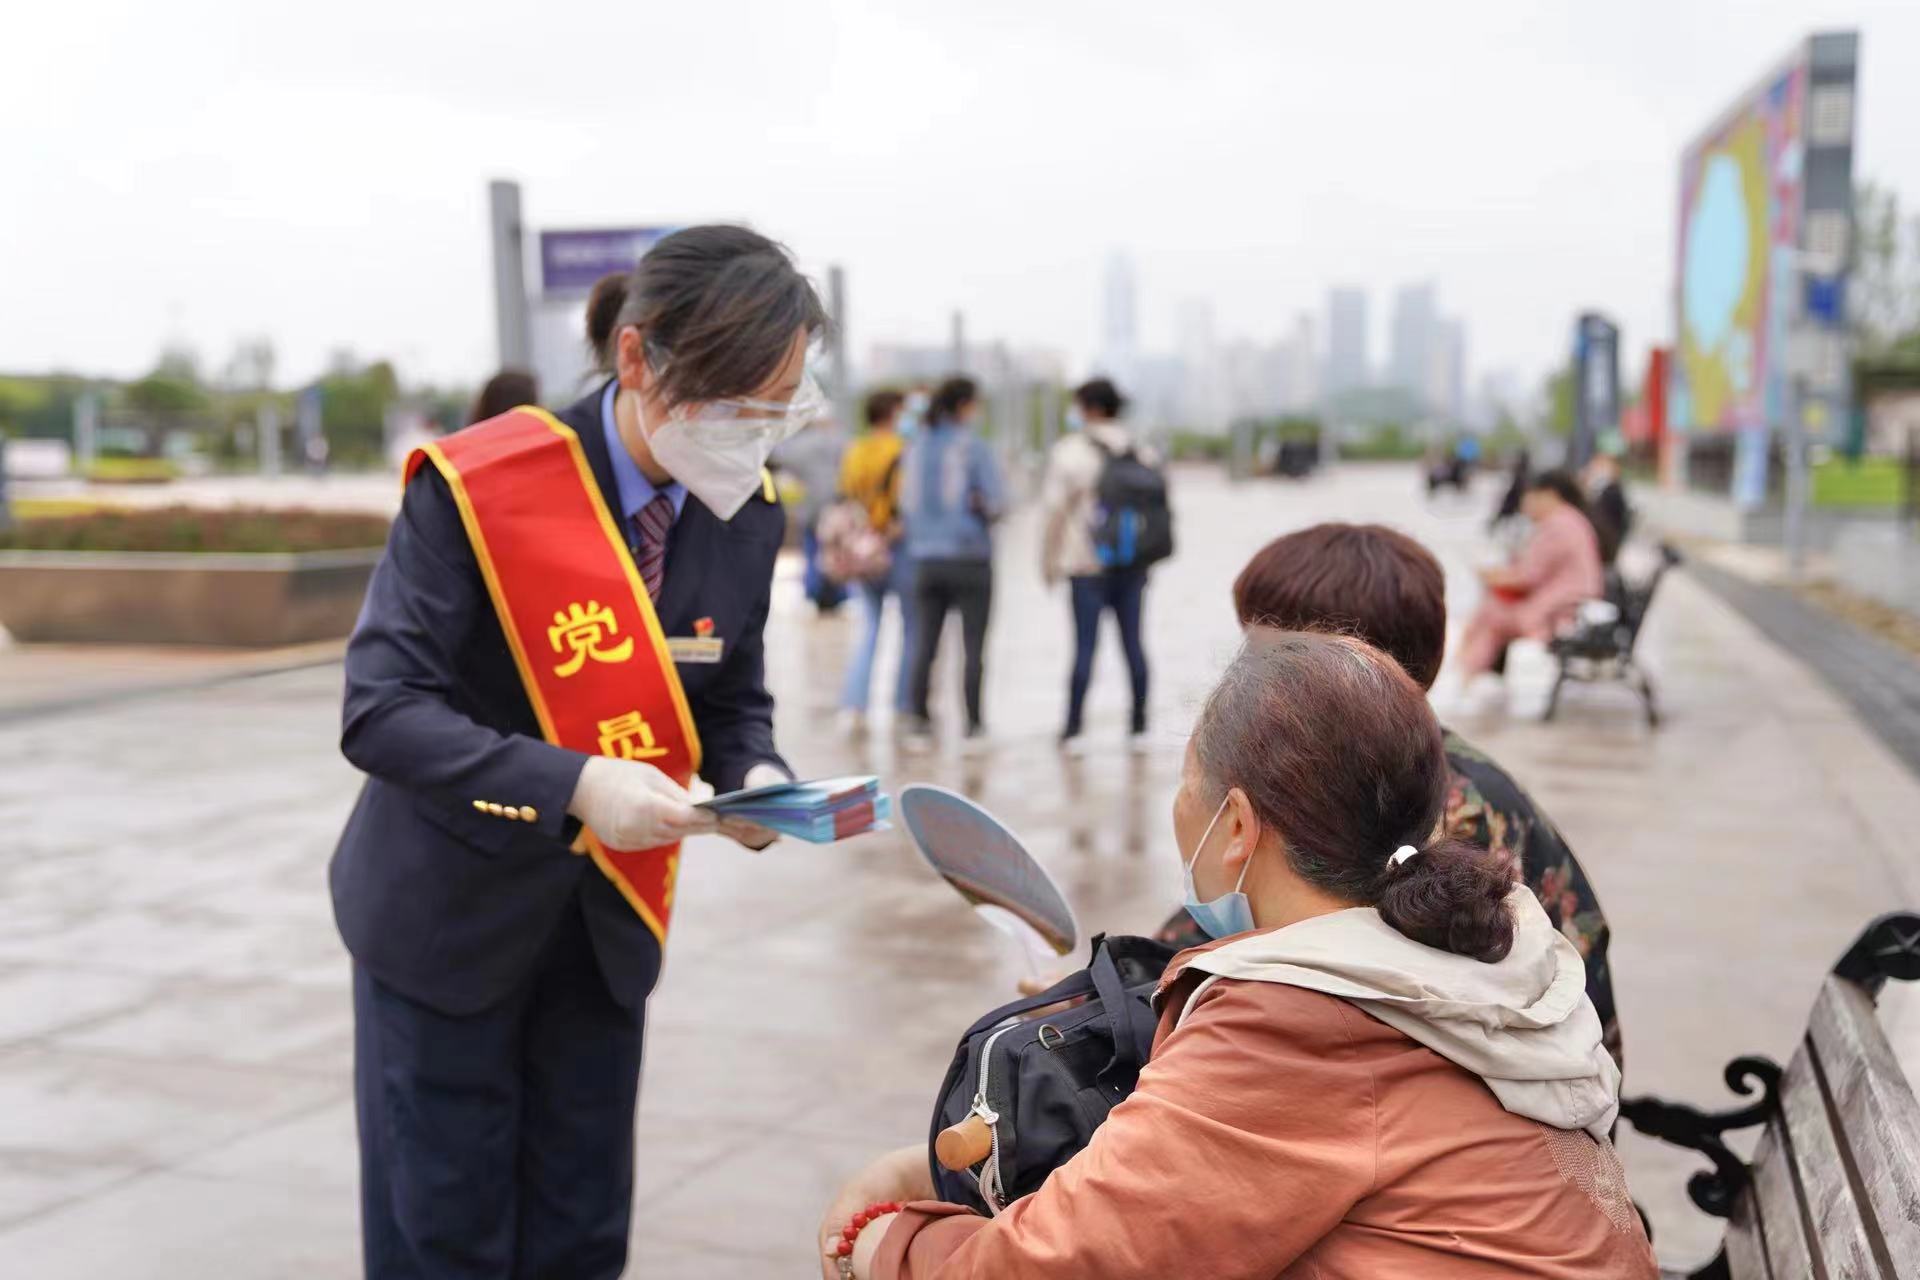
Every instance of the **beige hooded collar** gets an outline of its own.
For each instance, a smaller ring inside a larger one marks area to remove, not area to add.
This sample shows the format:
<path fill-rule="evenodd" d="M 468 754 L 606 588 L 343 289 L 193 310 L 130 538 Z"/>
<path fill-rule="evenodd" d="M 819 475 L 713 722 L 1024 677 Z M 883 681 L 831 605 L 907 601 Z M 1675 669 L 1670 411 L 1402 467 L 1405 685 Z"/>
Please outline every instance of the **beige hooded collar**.
<path fill-rule="evenodd" d="M 1212 974 L 1186 1003 L 1189 1011 L 1203 989 L 1218 978 L 1279 983 L 1338 996 L 1484 1080 L 1506 1110 L 1564 1130 L 1586 1129 L 1597 1138 L 1607 1137 L 1618 1111 L 1619 1071 L 1602 1042 L 1601 1022 L 1585 993 L 1585 968 L 1577 949 L 1554 928 L 1533 893 L 1522 884 L 1506 899 L 1516 924 L 1513 948 L 1503 960 L 1490 964 L 1423 945 L 1395 931 L 1374 908 L 1352 908 L 1273 930 L 1232 938 L 1194 955 L 1182 968 Z"/>

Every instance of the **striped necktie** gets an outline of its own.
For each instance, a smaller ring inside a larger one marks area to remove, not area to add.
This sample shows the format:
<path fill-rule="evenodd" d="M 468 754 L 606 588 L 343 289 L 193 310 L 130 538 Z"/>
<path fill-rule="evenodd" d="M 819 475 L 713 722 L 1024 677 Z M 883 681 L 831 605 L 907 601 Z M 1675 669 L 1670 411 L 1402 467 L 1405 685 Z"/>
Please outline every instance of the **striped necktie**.
<path fill-rule="evenodd" d="M 672 500 L 666 494 L 656 494 L 633 519 L 640 538 L 636 555 L 637 567 L 651 599 L 657 600 L 663 579 L 667 543 L 674 517 Z"/>

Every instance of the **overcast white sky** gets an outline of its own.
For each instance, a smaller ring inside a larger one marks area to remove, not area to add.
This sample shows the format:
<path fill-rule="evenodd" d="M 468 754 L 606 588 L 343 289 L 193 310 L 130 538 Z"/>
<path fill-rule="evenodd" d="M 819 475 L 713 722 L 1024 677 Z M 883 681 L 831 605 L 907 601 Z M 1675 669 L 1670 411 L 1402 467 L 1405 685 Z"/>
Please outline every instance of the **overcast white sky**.
<path fill-rule="evenodd" d="M 485 190 L 488 177 L 519 178 L 534 227 L 744 219 L 788 242 L 809 266 L 847 266 L 856 353 L 876 339 L 939 341 L 956 306 L 975 335 L 1053 346 L 1085 359 L 1097 339 L 1103 262 L 1114 247 L 1134 254 L 1146 343 L 1168 345 L 1182 299 L 1210 298 L 1220 337 L 1274 338 L 1336 282 L 1369 286 L 1379 330 L 1394 283 L 1428 277 L 1471 326 L 1471 365 L 1539 372 L 1562 356 L 1575 309 L 1597 305 L 1623 320 L 1630 356 L 1667 334 L 1678 155 L 1688 140 L 1807 31 L 1855 26 L 1864 34 L 1857 170 L 1920 202 L 1920 10 L 1915 0 L 1665 0 L 1319 3 L 1099 0 L 587 2 L 343 0 L 293 6 L 226 0 L 45 0 L 8 6 L 0 112 L 0 369 L 139 373 L 169 336 L 187 340 L 217 369 L 240 336 L 263 331 L 279 345 L 281 382 L 310 377 L 336 346 L 397 359 L 407 379 L 477 380 L 494 364 Z"/>

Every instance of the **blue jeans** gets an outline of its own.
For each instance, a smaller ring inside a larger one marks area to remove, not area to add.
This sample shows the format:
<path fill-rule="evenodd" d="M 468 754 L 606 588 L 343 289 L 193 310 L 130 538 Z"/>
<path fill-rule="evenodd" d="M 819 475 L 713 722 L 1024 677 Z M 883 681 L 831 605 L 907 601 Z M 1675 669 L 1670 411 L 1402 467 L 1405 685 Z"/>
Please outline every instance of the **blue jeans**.
<path fill-rule="evenodd" d="M 883 620 L 885 601 L 890 595 L 895 601 L 902 618 L 900 656 L 894 694 L 895 710 L 903 713 L 909 711 L 911 666 L 915 631 L 911 597 L 912 567 L 900 548 L 896 548 L 889 577 L 877 583 L 860 583 L 857 590 L 861 611 L 856 645 L 845 675 L 840 704 L 844 709 L 865 711 L 869 700 L 874 661 Z"/>
<path fill-rule="evenodd" d="M 1071 578 L 1071 597 L 1075 634 L 1075 659 L 1070 682 L 1070 700 L 1064 736 L 1073 737 L 1081 732 L 1085 699 L 1091 679 L 1101 614 L 1110 609 L 1116 617 L 1129 668 L 1133 702 L 1131 728 L 1136 733 L 1146 729 L 1149 672 L 1141 636 L 1142 601 L 1147 574 L 1146 569 L 1125 569 Z"/>

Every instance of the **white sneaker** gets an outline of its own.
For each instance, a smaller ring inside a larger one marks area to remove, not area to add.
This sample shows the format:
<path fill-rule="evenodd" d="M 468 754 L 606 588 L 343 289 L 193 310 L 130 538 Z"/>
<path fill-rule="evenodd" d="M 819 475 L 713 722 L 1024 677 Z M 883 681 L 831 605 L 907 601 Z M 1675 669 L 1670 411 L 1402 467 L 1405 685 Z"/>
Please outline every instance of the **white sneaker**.
<path fill-rule="evenodd" d="M 1128 736 L 1128 748 L 1130 753 L 1135 756 L 1145 756 L 1151 754 L 1152 748 L 1151 738 L 1146 730 L 1131 731 Z"/>
<path fill-rule="evenodd" d="M 1497 673 L 1487 671 L 1466 682 L 1460 692 L 1456 713 L 1465 719 L 1482 719 L 1506 709 L 1508 695 L 1508 682 Z"/>
<path fill-rule="evenodd" d="M 1071 759 L 1080 759 L 1085 757 L 1088 749 L 1083 735 L 1079 734 L 1063 735 L 1058 742 L 1060 752 L 1065 757 Z"/>
<path fill-rule="evenodd" d="M 936 745 L 931 722 L 910 717 L 904 721 L 900 731 L 900 743 L 903 749 L 911 753 L 923 754 L 932 751 Z"/>
<path fill-rule="evenodd" d="M 976 728 L 966 732 L 961 745 L 961 753 L 963 757 L 972 758 L 982 756 L 989 751 L 991 745 L 984 728 Z"/>

